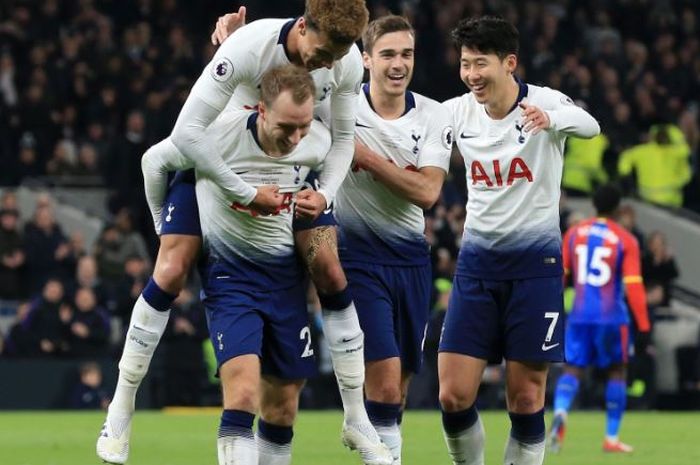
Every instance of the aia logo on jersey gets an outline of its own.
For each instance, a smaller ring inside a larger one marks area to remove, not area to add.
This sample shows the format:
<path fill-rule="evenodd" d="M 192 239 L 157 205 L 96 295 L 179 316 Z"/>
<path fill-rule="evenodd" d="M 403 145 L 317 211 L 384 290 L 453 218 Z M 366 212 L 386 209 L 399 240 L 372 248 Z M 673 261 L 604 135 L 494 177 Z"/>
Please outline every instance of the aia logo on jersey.
<path fill-rule="evenodd" d="M 472 162 L 471 167 L 472 186 L 482 181 L 488 187 L 493 187 L 511 186 L 518 179 L 525 179 L 529 182 L 533 182 L 533 176 L 531 171 L 523 159 L 519 157 L 514 157 L 511 161 L 506 175 L 505 184 L 501 167 L 500 160 L 492 160 L 492 167 L 486 166 L 492 169 L 488 171 L 481 162 L 477 161 Z"/>
<path fill-rule="evenodd" d="M 518 132 L 519 133 L 518 140 L 517 138 L 518 143 L 522 144 L 525 142 L 525 138 L 522 131 L 523 131 L 524 125 L 520 124 L 516 121 L 515 124 L 515 128 Z"/>
<path fill-rule="evenodd" d="M 420 139 L 421 139 L 421 136 L 416 134 L 413 130 L 412 133 L 411 138 L 412 138 L 414 142 L 414 146 L 412 150 L 413 155 L 414 154 L 417 154 L 419 150 L 418 144 Z"/>

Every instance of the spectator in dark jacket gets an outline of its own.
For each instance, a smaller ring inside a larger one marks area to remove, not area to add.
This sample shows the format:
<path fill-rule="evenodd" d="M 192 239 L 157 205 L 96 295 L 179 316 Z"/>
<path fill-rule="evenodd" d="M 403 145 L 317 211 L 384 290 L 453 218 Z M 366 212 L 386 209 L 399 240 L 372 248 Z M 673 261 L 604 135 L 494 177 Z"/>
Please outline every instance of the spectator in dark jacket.
<path fill-rule="evenodd" d="M 22 297 L 22 266 L 24 265 L 25 257 L 23 242 L 22 238 L 18 229 L 18 220 L 19 214 L 17 210 L 10 210 L 2 209 L 0 212 L 0 256 L 2 261 L 0 263 L 0 299 L 14 300 Z"/>

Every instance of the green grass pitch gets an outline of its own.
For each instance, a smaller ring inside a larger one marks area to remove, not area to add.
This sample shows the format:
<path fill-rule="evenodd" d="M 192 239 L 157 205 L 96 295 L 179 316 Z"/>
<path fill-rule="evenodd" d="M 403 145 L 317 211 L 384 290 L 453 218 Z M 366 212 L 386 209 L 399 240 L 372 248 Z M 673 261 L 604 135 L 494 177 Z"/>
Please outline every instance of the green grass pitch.
<path fill-rule="evenodd" d="M 569 420 L 567 437 L 561 455 L 547 455 L 544 463 L 555 465 L 627 464 L 632 465 L 700 465 L 700 413 L 628 413 L 623 422 L 622 439 L 635 446 L 635 453 L 624 456 L 604 454 L 601 449 L 604 421 L 604 413 L 573 412 Z M 103 418 L 103 412 L 77 413 L 57 411 L 53 412 L 0 412 L 0 465 L 87 465 L 100 463 L 94 452 L 95 441 Z M 131 453 L 128 465 L 216 465 L 215 441 L 219 415 L 213 410 L 204 411 L 138 412 L 134 420 Z M 340 446 L 339 434 L 342 418 L 340 412 L 322 412 L 302 411 L 296 424 L 293 454 L 293 465 L 361 465 L 359 457 Z M 409 412 L 404 416 L 404 465 L 450 464 L 441 435 L 439 412 Z M 487 435 L 486 464 L 502 464 L 502 451 L 508 428 L 507 417 L 504 412 L 491 411 L 482 413 Z"/>

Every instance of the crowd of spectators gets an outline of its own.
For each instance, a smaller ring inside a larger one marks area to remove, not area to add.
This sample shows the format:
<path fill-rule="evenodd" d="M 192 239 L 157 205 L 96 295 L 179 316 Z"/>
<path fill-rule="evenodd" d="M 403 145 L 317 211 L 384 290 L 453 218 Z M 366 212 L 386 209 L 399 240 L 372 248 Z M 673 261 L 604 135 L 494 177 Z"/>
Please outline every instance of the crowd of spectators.
<path fill-rule="evenodd" d="M 149 275 L 156 244 L 143 192 L 140 159 L 145 149 L 168 135 L 193 82 L 216 50 L 208 38 L 216 17 L 237 7 L 227 0 L 201 0 L 196 3 L 174 0 L 8 0 L 0 3 L 0 185 L 6 189 L 0 204 L 0 299 L 20 302 L 15 323 L 4 337 L 3 356 L 76 356 L 114 352 L 121 342 L 110 326 L 113 321 L 127 322 L 134 302 Z M 450 41 L 449 32 L 460 18 L 483 14 L 499 14 L 516 24 L 522 35 L 518 76 L 529 82 L 557 88 L 585 107 L 601 122 L 602 138 L 580 146 L 574 141 L 566 151 L 571 195 L 585 195 L 599 183 L 615 180 L 644 197 L 644 166 L 638 165 L 630 151 L 641 145 L 658 149 L 660 165 L 667 164 L 663 149 L 670 139 L 657 136 L 671 133 L 681 146 L 678 167 L 668 170 L 670 177 L 683 170 L 683 182 L 676 186 L 682 206 L 700 211 L 698 164 L 700 97 L 700 3 L 688 0 L 560 0 L 538 1 L 480 0 L 368 0 L 373 18 L 389 12 L 407 15 L 417 30 L 417 55 L 412 90 L 441 101 L 466 91 L 458 76 L 459 54 Z M 40 196 L 31 219 L 22 225 L 13 188 L 32 180 L 43 185 L 95 186 L 108 188 L 110 217 L 94 249 L 85 250 L 80 237 L 67 237 L 55 220 L 51 197 Z M 466 180 L 462 159 L 455 155 L 439 203 L 428 213 L 426 233 L 433 248 L 437 325 L 446 301 L 465 218 Z M 644 266 L 652 305 L 668 305 L 670 284 L 679 273 L 661 232 L 648 237 Z M 181 349 L 199 350 L 206 335 L 196 299 L 184 299 L 165 340 L 183 343 L 171 352 L 176 359 Z M 303 10 L 303 0 L 246 0 L 249 21 L 263 17 L 291 17 Z M 574 171 L 584 164 L 583 185 Z"/>

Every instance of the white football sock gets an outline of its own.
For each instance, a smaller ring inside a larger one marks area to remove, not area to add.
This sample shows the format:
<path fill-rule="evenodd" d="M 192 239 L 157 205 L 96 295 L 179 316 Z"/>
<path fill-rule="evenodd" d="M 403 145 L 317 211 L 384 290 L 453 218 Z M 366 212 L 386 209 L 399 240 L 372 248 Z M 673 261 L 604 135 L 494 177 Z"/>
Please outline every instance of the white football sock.
<path fill-rule="evenodd" d="M 367 417 L 364 405 L 363 390 L 365 376 L 364 361 L 364 334 L 360 327 L 355 307 L 353 303 L 342 310 L 323 310 L 323 326 L 324 334 L 329 346 L 335 374 L 338 381 L 346 419 L 351 420 L 365 421 Z"/>
<path fill-rule="evenodd" d="M 510 435 L 506 444 L 504 463 L 506 465 L 542 465 L 544 460 L 545 448 L 545 441 L 544 439 L 540 442 L 529 444 L 518 441 L 511 436 Z"/>
<path fill-rule="evenodd" d="M 238 435 L 230 436 L 225 436 L 217 438 L 218 465 L 258 465 L 259 461 L 258 448 L 255 439 L 252 434 L 249 436 Z"/>
<path fill-rule="evenodd" d="M 449 435 L 443 431 L 449 454 L 451 456 L 453 464 L 458 465 L 484 465 L 485 432 L 480 416 L 476 423 L 467 429 L 455 435 Z"/>
<path fill-rule="evenodd" d="M 394 461 L 394 465 L 399 465 L 401 462 L 401 458 L 402 440 L 401 431 L 397 423 L 393 425 L 387 426 L 375 425 L 375 429 L 384 443 L 391 451 Z"/>
<path fill-rule="evenodd" d="M 123 353 L 119 363 L 119 376 L 113 399 L 109 407 L 109 414 L 125 414 L 130 415 L 134 409 L 136 393 L 140 384 L 147 372 L 154 352 L 166 328 L 170 311 L 159 311 L 150 306 L 141 295 L 135 303 L 127 332 Z"/>
<path fill-rule="evenodd" d="M 283 444 L 276 443 L 265 439 L 256 434 L 255 439 L 258 447 L 259 465 L 287 465 L 291 464 L 292 455 L 291 454 L 291 443 Z"/>

